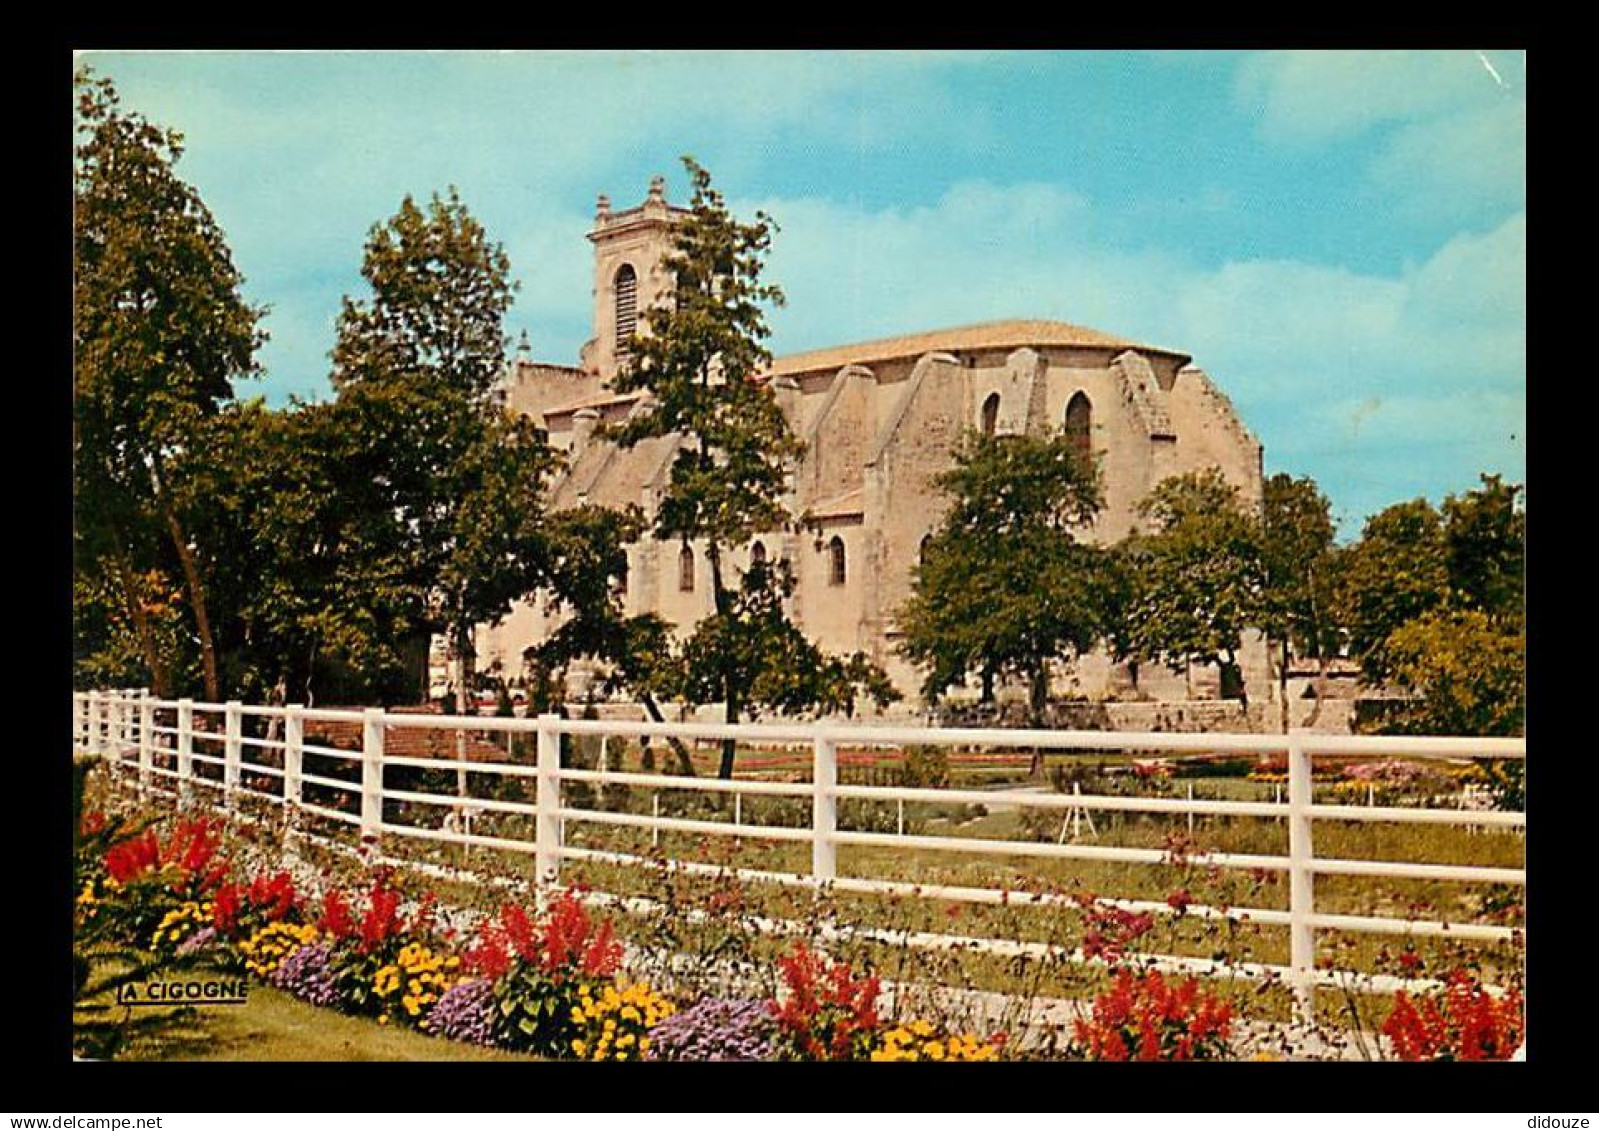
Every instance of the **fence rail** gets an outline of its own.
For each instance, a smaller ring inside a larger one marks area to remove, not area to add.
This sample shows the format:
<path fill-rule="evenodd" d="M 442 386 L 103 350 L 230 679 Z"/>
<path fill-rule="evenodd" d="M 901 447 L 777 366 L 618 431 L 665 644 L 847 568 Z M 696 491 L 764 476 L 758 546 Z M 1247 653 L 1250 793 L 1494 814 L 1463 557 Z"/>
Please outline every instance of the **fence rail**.
<path fill-rule="evenodd" d="M 1339 983 L 1351 973 L 1317 963 L 1317 930 L 1510 941 L 1516 932 L 1506 926 L 1318 912 L 1315 892 L 1317 876 L 1356 875 L 1524 886 L 1525 868 L 1318 857 L 1313 833 L 1317 822 L 1436 822 L 1490 828 L 1525 828 L 1525 813 L 1314 803 L 1313 763 L 1316 756 L 1525 759 L 1524 739 L 1128 733 L 802 724 L 689 724 L 537 718 L 486 718 L 155 699 L 141 689 L 73 693 L 73 745 L 134 777 L 141 793 L 233 808 L 246 796 L 266 797 L 291 814 L 302 812 L 354 826 L 370 845 L 390 837 L 531 853 L 540 892 L 560 882 L 563 861 L 598 861 L 625 866 L 652 863 L 644 854 L 569 844 L 569 824 L 646 830 L 656 845 L 664 832 L 810 844 L 810 867 L 787 872 L 673 862 L 686 872 L 731 873 L 755 881 L 849 892 L 993 904 L 1008 901 L 1011 891 L 840 874 L 838 849 L 852 846 L 994 856 L 1111 861 L 1149 865 L 1171 863 L 1170 853 L 1159 849 L 1071 843 L 1053 843 L 905 833 L 903 806 L 916 803 L 1001 805 L 1054 812 L 1074 821 L 1094 812 L 1142 812 L 1183 816 L 1273 818 L 1287 823 L 1287 853 L 1209 853 L 1195 859 L 1210 867 L 1287 875 L 1288 909 L 1187 906 L 1182 913 L 1288 927 L 1288 965 L 1217 963 L 1188 956 L 1161 956 L 1170 969 L 1281 979 L 1292 989 L 1301 1016 L 1310 1018 L 1316 987 Z M 1269 802 L 839 784 L 839 750 L 909 745 L 1071 751 L 1286 755 L 1287 797 Z M 562 740 L 582 736 L 722 740 L 809 748 L 809 782 L 726 780 L 561 766 Z M 569 804 L 569 785 L 596 789 L 628 785 L 657 791 L 651 813 L 623 813 Z M 659 794 L 663 790 L 732 797 L 733 821 L 660 815 Z M 901 808 L 897 832 L 840 829 L 839 804 L 848 800 L 893 803 Z M 791 825 L 745 822 L 741 807 L 749 797 L 786 798 L 808 809 L 808 821 Z M 418 757 L 395 753 L 392 740 L 401 733 L 457 731 L 456 757 Z M 450 795 L 390 785 L 386 769 L 455 770 L 458 790 Z M 533 782 L 532 803 L 472 796 L 467 775 Z M 306 723 L 358 724 L 361 749 L 353 751 L 306 741 Z M 531 835 L 509 837 L 471 832 L 472 818 L 504 812 L 532 818 Z M 385 819 L 385 802 L 438 808 L 444 815 L 438 828 Z M 910 941 L 932 947 L 968 944 L 1007 954 L 1039 944 L 926 935 Z M 503 736 L 508 748 L 491 759 L 462 758 L 467 733 Z M 342 760 L 359 777 L 343 780 L 305 771 L 305 756 Z M 351 795 L 350 811 L 304 796 L 307 785 Z M 535 739 L 532 763 L 514 761 L 508 742 L 519 733 Z M 1363 984 L 1376 991 L 1428 982 L 1368 974 Z M 1104 901 L 1135 911 L 1172 912 L 1157 901 L 1109 898 Z M 265 733 L 245 735 L 245 718 L 265 721 Z M 1036 903 L 1067 903 L 1065 896 L 1044 893 Z"/>

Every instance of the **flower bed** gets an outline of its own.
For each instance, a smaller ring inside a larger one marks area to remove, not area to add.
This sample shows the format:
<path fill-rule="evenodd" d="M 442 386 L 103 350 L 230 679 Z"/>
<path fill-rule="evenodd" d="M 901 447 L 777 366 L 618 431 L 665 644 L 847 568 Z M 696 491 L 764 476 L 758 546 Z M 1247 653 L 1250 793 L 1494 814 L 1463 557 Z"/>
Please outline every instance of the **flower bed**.
<path fill-rule="evenodd" d="M 285 870 L 254 865 L 225 849 L 222 826 L 207 818 L 171 817 L 117 839 L 78 876 L 77 922 L 111 932 L 155 961 L 198 963 L 265 982 L 315 1006 L 453 1040 L 567 1060 L 982 1060 L 1035 1056 L 1013 1032 L 980 1032 L 978 1024 L 919 1014 L 910 1001 L 886 1005 L 879 976 L 796 940 L 771 959 L 766 994 L 728 997 L 689 980 L 672 980 L 658 961 L 630 964 L 612 922 L 593 913 L 575 889 L 552 894 L 543 906 L 503 901 L 466 932 L 438 923 L 435 896 L 385 868 L 368 869 L 352 884 L 325 879 L 312 890 Z M 1052 1054 L 1078 1059 L 1220 1060 L 1234 1055 L 1234 1006 L 1194 978 L 1163 975 L 1136 952 L 1154 919 L 1082 895 L 1079 950 L 1107 967 L 1107 982 Z M 1381 1029 L 1395 1056 L 1405 1059 L 1505 1059 L 1521 1043 L 1521 998 L 1489 996 L 1471 974 L 1455 970 L 1439 995 L 1396 995 Z M 1194 896 L 1180 888 L 1166 901 L 1181 916 Z M 105 818 L 90 814 L 84 825 L 105 829 Z M 645 969 L 667 979 L 653 986 Z"/>

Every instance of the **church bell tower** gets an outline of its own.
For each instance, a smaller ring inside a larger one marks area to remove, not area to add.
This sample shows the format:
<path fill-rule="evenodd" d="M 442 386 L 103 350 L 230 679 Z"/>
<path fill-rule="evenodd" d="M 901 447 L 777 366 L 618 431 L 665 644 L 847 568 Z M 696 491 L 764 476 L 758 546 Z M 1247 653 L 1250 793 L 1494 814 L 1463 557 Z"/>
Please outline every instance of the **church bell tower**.
<path fill-rule="evenodd" d="M 608 381 L 626 360 L 630 338 L 643 330 L 646 313 L 670 289 L 671 279 L 663 261 L 672 247 L 673 231 L 688 210 L 669 205 L 665 199 L 665 179 L 656 175 L 651 181 L 646 199 L 640 206 L 613 213 L 608 195 L 599 195 L 593 229 L 587 234 L 594 247 L 594 337 L 585 350 L 581 365 Z"/>

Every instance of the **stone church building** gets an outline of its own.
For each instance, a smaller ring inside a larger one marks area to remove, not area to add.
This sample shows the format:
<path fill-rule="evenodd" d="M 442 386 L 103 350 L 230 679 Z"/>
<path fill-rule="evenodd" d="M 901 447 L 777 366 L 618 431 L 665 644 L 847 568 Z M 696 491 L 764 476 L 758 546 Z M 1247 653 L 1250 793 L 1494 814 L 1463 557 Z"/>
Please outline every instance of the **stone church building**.
<path fill-rule="evenodd" d="M 796 624 L 822 648 L 839 654 L 862 650 L 884 667 L 907 698 L 896 710 L 918 710 L 919 674 L 897 652 L 896 608 L 909 596 L 913 565 L 947 503 L 933 483 L 965 429 L 1007 434 L 1063 428 L 1100 463 L 1106 506 L 1084 537 L 1108 544 L 1129 533 L 1138 501 L 1167 476 L 1215 466 L 1258 508 L 1262 490 L 1262 449 L 1221 391 L 1187 354 L 1058 321 L 1016 320 L 932 330 L 775 358 L 764 377 L 806 453 L 795 474 L 788 509 L 808 522 L 764 534 L 731 555 L 734 566 L 786 557 L 797 580 L 790 612 Z M 596 426 L 625 419 L 639 408 L 640 394 L 616 395 L 607 388 L 644 313 L 671 285 L 662 263 L 683 210 L 669 204 L 657 177 L 641 205 L 617 212 L 600 196 L 594 223 L 593 335 L 574 367 L 517 359 L 507 371 L 506 402 L 539 422 L 570 462 L 555 494 L 555 506 L 637 504 L 651 517 L 666 486 L 677 441 L 662 437 L 625 450 L 595 437 Z M 630 548 L 624 600 L 628 616 L 653 611 L 684 631 L 713 610 L 709 571 L 701 548 L 646 538 Z M 521 652 L 549 627 L 540 608 L 520 605 L 503 623 L 478 632 L 478 669 L 497 663 L 508 676 L 522 672 Z M 1087 657 L 1057 678 L 1057 692 L 1099 699 L 1127 691 L 1127 673 L 1103 657 Z M 1184 698 L 1190 684 L 1213 696 L 1216 672 L 1174 676 L 1158 664 L 1141 667 L 1139 690 L 1160 699 Z M 1251 700 L 1272 694 L 1263 649 L 1247 647 L 1242 669 Z"/>

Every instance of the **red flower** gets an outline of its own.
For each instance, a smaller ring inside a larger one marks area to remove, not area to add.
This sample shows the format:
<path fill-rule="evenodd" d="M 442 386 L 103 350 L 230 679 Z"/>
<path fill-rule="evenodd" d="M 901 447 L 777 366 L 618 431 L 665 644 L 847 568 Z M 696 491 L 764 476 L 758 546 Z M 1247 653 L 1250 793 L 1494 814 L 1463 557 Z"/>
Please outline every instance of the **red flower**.
<path fill-rule="evenodd" d="M 773 1006 L 781 1030 L 801 1056 L 817 1060 L 848 1060 L 861 1053 L 865 1040 L 879 1027 L 875 1004 L 880 985 L 876 976 L 856 977 L 847 963 L 834 963 L 797 942 L 793 951 L 777 961 L 788 993 L 785 1000 Z"/>
<path fill-rule="evenodd" d="M 159 866 L 160 848 L 154 830 L 148 830 L 136 837 L 119 843 L 106 850 L 104 861 L 105 869 L 110 878 L 123 884 L 148 871 L 153 871 Z"/>
<path fill-rule="evenodd" d="M 213 925 L 219 934 L 229 936 L 235 931 L 242 906 L 241 889 L 237 883 L 225 882 L 217 890 L 213 899 Z"/>
<path fill-rule="evenodd" d="M 1225 1053 L 1231 1025 L 1231 1008 L 1229 1003 L 1201 991 L 1197 978 L 1191 977 L 1176 985 L 1166 981 L 1158 971 L 1136 972 L 1126 969 L 1119 970 L 1110 988 L 1095 999 L 1090 1019 L 1075 1022 L 1075 1038 L 1090 1060 L 1189 1060 L 1217 1058 Z"/>
<path fill-rule="evenodd" d="M 400 894 L 386 884 L 384 877 L 380 876 L 374 883 L 368 895 L 368 907 L 359 924 L 357 931 L 359 938 L 358 948 L 364 953 L 370 953 L 404 929 L 399 914 Z"/>
<path fill-rule="evenodd" d="M 268 922 L 275 922 L 285 917 L 295 907 L 296 895 L 292 878 L 287 872 L 281 871 L 269 878 L 265 875 L 257 876 L 251 883 L 247 893 L 249 901 L 254 909 L 262 912 Z"/>
<path fill-rule="evenodd" d="M 1392 1010 L 1381 1031 L 1391 1042 L 1396 1056 L 1406 1061 L 1457 1060 L 1507 1060 L 1523 1042 L 1522 1000 L 1516 988 L 1497 998 L 1463 968 L 1452 971 L 1443 990 L 1414 1000 L 1404 991 L 1397 992 Z"/>
<path fill-rule="evenodd" d="M 319 928 L 340 941 L 353 935 L 356 927 L 347 900 L 339 890 L 330 888 L 323 895 L 322 913 L 318 922 Z"/>
<path fill-rule="evenodd" d="M 1183 914 L 1189 906 L 1193 904 L 1194 899 L 1187 889 L 1176 889 L 1167 896 L 1166 903 L 1179 914 Z"/>

